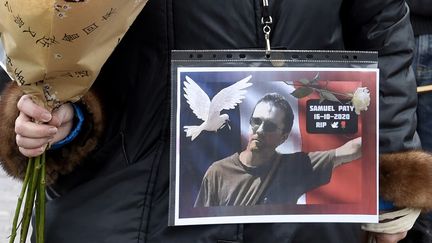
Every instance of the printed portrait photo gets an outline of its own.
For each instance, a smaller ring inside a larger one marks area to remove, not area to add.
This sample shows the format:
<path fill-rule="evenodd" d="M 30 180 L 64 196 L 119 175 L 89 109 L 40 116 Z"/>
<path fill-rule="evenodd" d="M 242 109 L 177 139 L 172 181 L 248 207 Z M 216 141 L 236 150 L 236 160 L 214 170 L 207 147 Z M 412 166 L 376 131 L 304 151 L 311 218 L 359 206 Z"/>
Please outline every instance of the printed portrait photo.
<path fill-rule="evenodd" d="M 264 222 L 363 222 L 370 221 L 377 215 L 377 152 L 376 97 L 377 71 L 373 69 L 299 68 L 179 68 L 177 74 L 176 102 L 173 128 L 175 136 L 172 158 L 174 196 L 171 201 L 175 212 L 175 224 L 241 223 Z"/>

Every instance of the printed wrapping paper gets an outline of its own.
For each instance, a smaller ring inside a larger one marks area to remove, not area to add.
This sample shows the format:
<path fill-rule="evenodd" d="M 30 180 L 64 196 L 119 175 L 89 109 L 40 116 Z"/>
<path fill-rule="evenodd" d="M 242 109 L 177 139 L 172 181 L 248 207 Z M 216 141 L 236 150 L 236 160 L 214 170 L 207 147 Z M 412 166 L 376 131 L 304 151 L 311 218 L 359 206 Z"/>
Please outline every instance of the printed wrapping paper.
<path fill-rule="evenodd" d="M 1 39 L 4 50 L 3 55 L 0 59 L 0 64 L 21 87 L 24 92 L 32 96 L 35 102 L 51 110 L 68 101 L 75 102 L 88 90 L 96 78 L 102 66 L 145 5 L 147 0 L 26 0 L 0 0 L 0 27 Z"/>

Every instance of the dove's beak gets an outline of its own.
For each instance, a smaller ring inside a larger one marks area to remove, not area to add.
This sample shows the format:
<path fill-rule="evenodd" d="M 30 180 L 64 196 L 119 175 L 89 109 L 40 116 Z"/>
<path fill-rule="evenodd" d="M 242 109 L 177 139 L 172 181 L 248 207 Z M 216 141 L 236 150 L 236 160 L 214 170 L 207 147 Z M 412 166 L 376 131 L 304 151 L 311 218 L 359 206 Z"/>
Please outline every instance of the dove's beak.
<path fill-rule="evenodd" d="M 230 121 L 231 120 L 227 119 L 225 121 L 219 129 L 221 129 L 225 127 L 226 125 L 230 131 L 231 129 L 231 127 L 229 123 Z"/>
<path fill-rule="evenodd" d="M 229 130 L 231 130 L 230 121 L 228 118 L 226 121 L 227 127 L 228 125 Z"/>

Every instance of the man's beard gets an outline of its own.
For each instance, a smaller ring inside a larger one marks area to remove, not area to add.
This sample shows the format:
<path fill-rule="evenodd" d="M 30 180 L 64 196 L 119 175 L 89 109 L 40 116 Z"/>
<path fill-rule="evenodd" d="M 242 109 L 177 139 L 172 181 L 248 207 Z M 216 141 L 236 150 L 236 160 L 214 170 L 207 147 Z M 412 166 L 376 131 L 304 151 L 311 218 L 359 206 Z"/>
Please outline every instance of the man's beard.
<path fill-rule="evenodd" d="M 249 150 L 254 153 L 263 153 L 274 152 L 275 147 L 270 147 L 262 140 L 252 139 L 249 143 Z"/>
<path fill-rule="evenodd" d="M 263 143 L 264 142 L 259 140 L 253 139 L 249 142 L 249 150 L 253 152 L 257 152 L 261 150 L 265 147 Z"/>

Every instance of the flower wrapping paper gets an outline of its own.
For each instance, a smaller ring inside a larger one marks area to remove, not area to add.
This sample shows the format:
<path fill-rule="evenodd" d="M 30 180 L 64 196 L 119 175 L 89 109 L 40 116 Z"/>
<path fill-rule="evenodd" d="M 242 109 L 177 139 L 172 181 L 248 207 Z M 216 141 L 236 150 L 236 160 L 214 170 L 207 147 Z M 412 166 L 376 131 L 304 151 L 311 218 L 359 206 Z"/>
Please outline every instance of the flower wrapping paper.
<path fill-rule="evenodd" d="M 25 93 L 31 95 L 35 102 L 51 110 L 66 102 L 76 102 L 91 87 L 105 62 L 145 5 L 147 0 L 34 0 L 0 0 L 0 28 L 2 47 L 5 51 L 0 53 L 0 64 L 7 71 L 11 78 L 19 84 Z"/>

